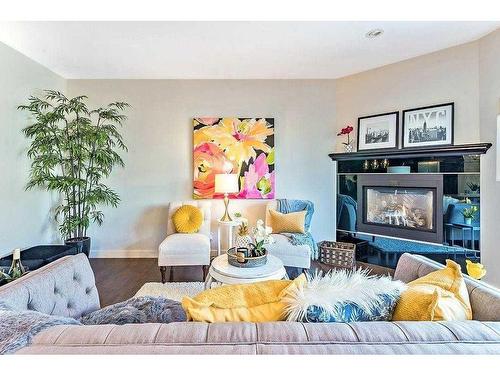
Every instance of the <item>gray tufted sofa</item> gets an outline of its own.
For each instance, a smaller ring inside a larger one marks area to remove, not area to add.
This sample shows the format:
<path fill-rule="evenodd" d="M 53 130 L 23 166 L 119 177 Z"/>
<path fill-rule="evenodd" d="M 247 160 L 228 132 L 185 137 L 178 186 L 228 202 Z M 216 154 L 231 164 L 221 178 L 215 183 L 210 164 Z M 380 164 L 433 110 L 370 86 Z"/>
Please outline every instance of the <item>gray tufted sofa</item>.
<path fill-rule="evenodd" d="M 500 293 L 497 289 L 471 279 L 467 279 L 475 320 L 463 322 L 383 322 L 331 323 L 326 324 L 287 322 L 253 323 L 219 323 L 213 324 L 190 322 L 163 324 L 153 324 L 85 326 L 58 326 L 50 328 L 36 335 L 31 345 L 16 352 L 20 354 L 500 354 Z M 91 267 L 86 256 L 80 255 L 63 258 L 20 279 L 0 288 L 0 298 L 18 309 L 33 309 L 44 313 L 76 317 L 99 308 L 99 300 Z M 408 282 L 436 269 L 441 266 L 422 257 L 405 254 L 400 259 L 394 277 Z"/>

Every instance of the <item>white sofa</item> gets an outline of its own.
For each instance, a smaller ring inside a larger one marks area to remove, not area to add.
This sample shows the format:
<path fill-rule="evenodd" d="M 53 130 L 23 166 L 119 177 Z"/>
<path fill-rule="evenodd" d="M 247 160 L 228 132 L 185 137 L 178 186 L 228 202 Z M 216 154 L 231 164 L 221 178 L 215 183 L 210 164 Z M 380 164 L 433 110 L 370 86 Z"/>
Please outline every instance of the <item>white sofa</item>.
<path fill-rule="evenodd" d="M 199 265 L 203 267 L 204 278 L 205 278 L 206 268 L 210 263 L 210 253 L 211 249 L 210 238 L 211 208 L 211 202 L 206 200 L 202 201 L 194 201 L 176 201 L 170 203 L 168 212 L 167 233 L 167 237 L 159 246 L 158 264 L 159 265 L 163 283 L 166 283 L 166 269 L 170 266 L 170 274 L 169 279 L 172 279 L 172 267 L 177 266 L 186 266 Z M 203 216 L 203 222 L 199 232 L 191 234 L 176 233 L 172 220 L 172 216 L 181 205 L 192 205 L 199 208 L 202 212 Z"/>
<path fill-rule="evenodd" d="M 311 248 L 307 245 L 294 245 L 290 242 L 289 238 L 281 234 L 271 234 L 272 238 L 276 241 L 272 244 L 266 245 L 266 249 L 273 255 L 279 258 L 283 262 L 284 266 L 301 268 L 304 269 L 309 269 L 311 264 Z M 266 206 L 266 218 L 265 216 L 266 226 L 270 226 L 270 219 L 269 210 L 272 209 L 277 210 L 277 201 L 272 199 Z"/>

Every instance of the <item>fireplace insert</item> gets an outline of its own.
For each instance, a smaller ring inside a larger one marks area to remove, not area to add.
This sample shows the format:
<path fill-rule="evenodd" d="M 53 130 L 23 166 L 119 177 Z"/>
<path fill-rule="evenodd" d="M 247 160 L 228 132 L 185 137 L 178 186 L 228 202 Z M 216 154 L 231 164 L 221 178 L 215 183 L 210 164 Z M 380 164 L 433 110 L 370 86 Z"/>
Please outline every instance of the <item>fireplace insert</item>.
<path fill-rule="evenodd" d="M 441 175 L 419 174 L 398 175 L 394 174 L 367 174 L 358 176 L 358 231 L 367 233 L 435 243 L 443 243 L 443 181 Z"/>

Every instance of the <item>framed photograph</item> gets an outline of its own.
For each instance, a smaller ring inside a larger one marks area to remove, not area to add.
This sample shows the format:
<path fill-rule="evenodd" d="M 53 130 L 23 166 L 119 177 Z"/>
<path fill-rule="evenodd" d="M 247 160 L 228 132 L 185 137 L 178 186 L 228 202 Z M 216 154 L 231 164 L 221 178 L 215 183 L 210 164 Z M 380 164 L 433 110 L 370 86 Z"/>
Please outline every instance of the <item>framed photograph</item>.
<path fill-rule="evenodd" d="M 403 148 L 422 147 L 429 147 L 447 145 L 453 145 L 454 109 L 454 103 L 443 104 L 412 109 L 403 111 Z"/>
<path fill-rule="evenodd" d="M 398 147 L 398 134 L 399 112 L 393 112 L 363 117 L 358 118 L 358 126 L 357 147 L 358 151 L 380 149 L 394 149 Z"/>

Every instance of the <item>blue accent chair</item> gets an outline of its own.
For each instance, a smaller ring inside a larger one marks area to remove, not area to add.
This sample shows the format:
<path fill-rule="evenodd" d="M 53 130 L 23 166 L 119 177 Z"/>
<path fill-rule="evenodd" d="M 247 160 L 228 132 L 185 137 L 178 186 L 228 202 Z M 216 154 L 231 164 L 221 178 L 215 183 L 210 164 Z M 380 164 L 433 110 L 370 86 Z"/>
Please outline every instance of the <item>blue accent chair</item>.
<path fill-rule="evenodd" d="M 337 229 L 339 229 L 354 232 L 356 231 L 357 211 L 357 202 L 351 197 L 347 195 L 339 194 L 337 196 Z"/>
<path fill-rule="evenodd" d="M 472 221 L 471 226 L 474 229 L 464 229 L 465 221 L 462 212 L 465 209 L 471 208 L 473 206 L 480 207 L 476 204 L 464 203 L 458 202 L 460 203 L 455 203 L 449 204 L 448 208 L 445 214 L 444 222 L 445 226 L 445 238 L 447 243 L 454 245 L 454 241 L 460 241 L 463 248 L 478 249 L 480 248 L 473 242 L 479 242 L 480 234 L 480 230 L 478 229 L 480 226 L 480 211 L 478 210 Z M 474 241 L 472 241 L 472 237 L 474 237 Z"/>

